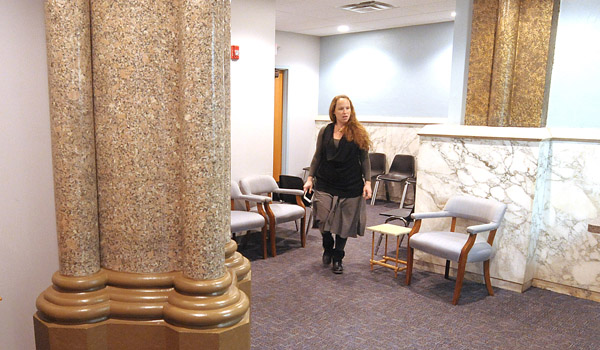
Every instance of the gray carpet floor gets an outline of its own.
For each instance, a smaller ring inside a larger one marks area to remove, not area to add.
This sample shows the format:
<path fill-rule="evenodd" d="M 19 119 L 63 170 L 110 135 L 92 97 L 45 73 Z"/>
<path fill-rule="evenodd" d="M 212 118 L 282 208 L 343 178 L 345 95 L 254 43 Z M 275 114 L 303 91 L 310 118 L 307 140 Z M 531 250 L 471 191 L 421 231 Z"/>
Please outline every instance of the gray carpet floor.
<path fill-rule="evenodd" d="M 278 226 L 277 245 L 278 256 L 262 260 L 259 235 L 254 232 L 237 238 L 240 252 L 252 261 L 251 339 L 253 350 L 282 349 L 361 349 L 546 349 L 600 349 L 600 303 L 560 294 L 536 288 L 520 293 L 495 288 L 495 296 L 489 296 L 484 285 L 465 280 L 458 307 L 451 304 L 454 281 L 445 279 L 440 275 L 414 269 L 412 286 L 404 286 L 404 271 L 395 280 L 393 271 L 380 267 L 370 270 L 371 235 L 348 240 L 343 275 L 336 275 L 321 263 L 321 238 L 316 228 L 309 231 L 306 247 L 301 249 L 299 235 L 294 229 L 294 224 Z M 397 203 L 379 203 L 375 206 L 368 206 L 368 225 L 383 223 L 384 219 L 378 212 L 397 207 Z M 406 256 L 405 248 L 400 251 L 401 258 Z"/>

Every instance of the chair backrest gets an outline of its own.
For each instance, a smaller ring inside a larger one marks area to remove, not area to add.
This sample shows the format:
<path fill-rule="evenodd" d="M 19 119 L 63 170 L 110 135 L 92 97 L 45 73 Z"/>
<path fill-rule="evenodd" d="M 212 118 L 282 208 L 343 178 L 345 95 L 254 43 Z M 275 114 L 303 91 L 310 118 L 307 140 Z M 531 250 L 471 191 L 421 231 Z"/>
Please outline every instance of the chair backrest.
<path fill-rule="evenodd" d="M 464 195 L 451 197 L 445 205 L 444 210 L 456 217 L 465 219 L 478 221 L 482 223 L 495 223 L 496 225 L 495 229 L 499 226 L 507 207 L 507 205 L 491 199 L 487 199 Z"/>
<path fill-rule="evenodd" d="M 246 177 L 240 180 L 240 186 L 242 193 L 247 194 L 258 194 L 262 195 L 266 194 L 271 193 L 279 188 L 276 182 L 273 177 L 265 175 L 257 175 L 253 176 Z"/>
<path fill-rule="evenodd" d="M 380 175 L 381 174 L 385 174 L 386 170 L 386 155 L 383 153 L 369 153 L 369 158 L 371 166 L 371 172 L 372 176 Z"/>
<path fill-rule="evenodd" d="M 388 173 L 395 173 L 406 174 L 410 177 L 414 177 L 415 169 L 415 160 L 414 156 L 410 155 L 401 154 L 397 154 L 394 158 L 390 167 Z"/>
<path fill-rule="evenodd" d="M 287 175 L 280 175 L 279 182 L 279 187 L 287 189 L 298 189 L 302 190 L 304 184 L 303 179 L 297 176 Z M 280 200 L 285 202 L 290 203 L 296 204 L 296 196 L 287 194 L 279 194 Z"/>
<path fill-rule="evenodd" d="M 239 198 L 242 194 L 240 189 L 238 185 L 235 181 L 232 180 L 231 182 L 231 186 L 230 195 L 231 199 L 235 199 Z"/>

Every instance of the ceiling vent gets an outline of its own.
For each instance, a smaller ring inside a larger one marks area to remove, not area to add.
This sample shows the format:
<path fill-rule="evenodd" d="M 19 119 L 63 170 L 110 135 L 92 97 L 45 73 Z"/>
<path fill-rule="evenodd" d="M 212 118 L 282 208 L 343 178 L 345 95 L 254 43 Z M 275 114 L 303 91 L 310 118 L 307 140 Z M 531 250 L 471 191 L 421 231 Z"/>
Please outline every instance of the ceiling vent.
<path fill-rule="evenodd" d="M 376 1 L 368 1 L 364 2 L 342 6 L 340 7 L 341 9 L 359 13 L 365 13 L 390 9 L 394 7 L 392 5 Z"/>

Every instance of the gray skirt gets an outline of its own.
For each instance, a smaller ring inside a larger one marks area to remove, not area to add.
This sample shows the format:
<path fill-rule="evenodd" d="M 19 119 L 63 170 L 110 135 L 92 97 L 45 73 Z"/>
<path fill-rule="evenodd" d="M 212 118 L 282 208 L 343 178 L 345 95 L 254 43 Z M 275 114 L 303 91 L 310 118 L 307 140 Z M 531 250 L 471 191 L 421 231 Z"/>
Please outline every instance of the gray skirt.
<path fill-rule="evenodd" d="M 343 238 L 363 236 L 366 225 L 366 206 L 365 199 L 361 196 L 349 198 L 341 198 L 322 191 L 314 190 L 313 200 L 312 204 L 316 217 L 319 221 L 319 229 L 321 233 L 328 231 Z"/>

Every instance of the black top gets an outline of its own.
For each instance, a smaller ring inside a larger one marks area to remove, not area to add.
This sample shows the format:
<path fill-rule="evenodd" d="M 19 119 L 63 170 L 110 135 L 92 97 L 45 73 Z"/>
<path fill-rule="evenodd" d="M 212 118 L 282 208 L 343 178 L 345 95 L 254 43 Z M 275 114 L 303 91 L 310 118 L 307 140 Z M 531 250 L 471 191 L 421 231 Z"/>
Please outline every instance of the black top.
<path fill-rule="evenodd" d="M 362 195 L 364 184 L 364 179 L 370 179 L 370 164 L 368 155 L 368 151 L 360 149 L 356 143 L 347 141 L 344 136 L 337 142 L 333 139 L 334 123 L 331 123 L 320 130 L 317 142 L 317 148 L 311 164 L 309 175 L 317 178 L 315 185 L 315 189 L 326 192 L 332 195 L 342 198 L 350 198 Z"/>

